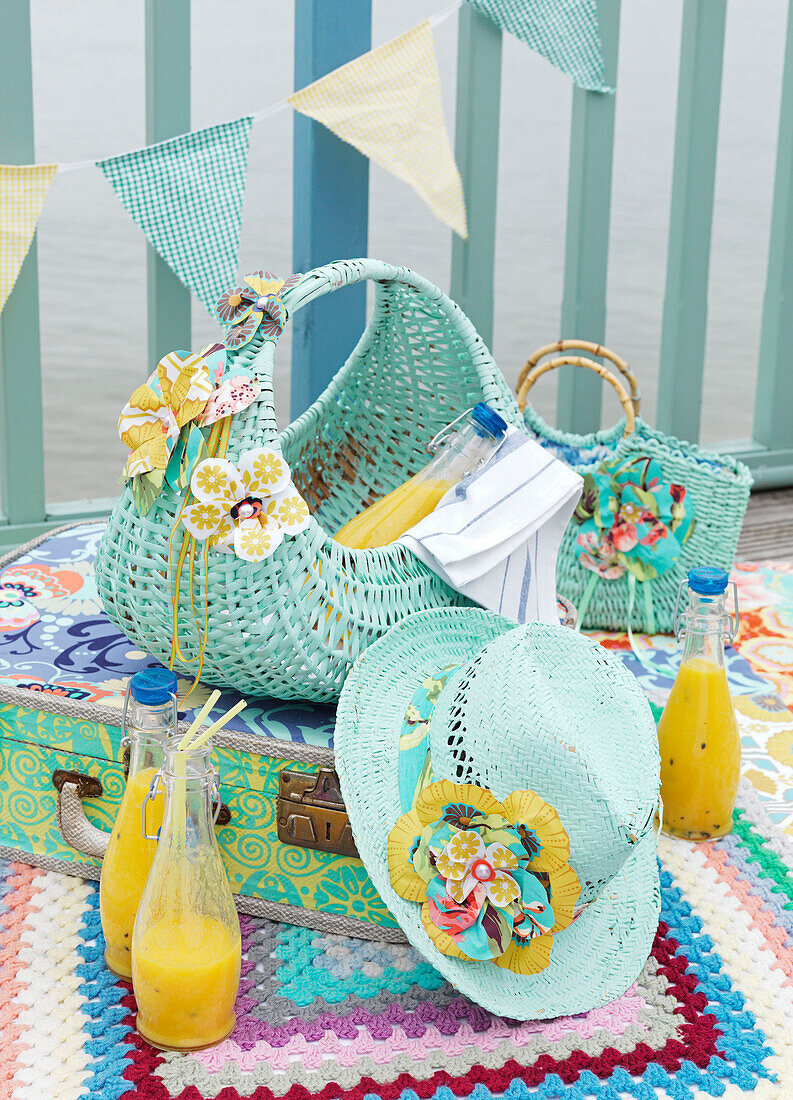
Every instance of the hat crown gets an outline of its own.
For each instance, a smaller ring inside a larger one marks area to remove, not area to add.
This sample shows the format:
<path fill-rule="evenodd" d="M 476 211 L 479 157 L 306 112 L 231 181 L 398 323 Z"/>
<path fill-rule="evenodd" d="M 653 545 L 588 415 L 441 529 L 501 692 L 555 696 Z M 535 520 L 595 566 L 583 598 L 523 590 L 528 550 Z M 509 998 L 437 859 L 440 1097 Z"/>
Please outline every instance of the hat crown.
<path fill-rule="evenodd" d="M 514 790 L 531 789 L 555 807 L 570 838 L 571 862 L 581 882 L 581 905 L 594 900 L 620 870 L 636 844 L 653 826 L 660 781 L 657 739 L 652 713 L 638 684 L 619 659 L 593 641 L 566 628 L 534 623 L 513 629 L 493 639 L 475 658 L 450 676 L 430 720 L 430 747 L 435 777 L 483 786 L 501 800 Z"/>

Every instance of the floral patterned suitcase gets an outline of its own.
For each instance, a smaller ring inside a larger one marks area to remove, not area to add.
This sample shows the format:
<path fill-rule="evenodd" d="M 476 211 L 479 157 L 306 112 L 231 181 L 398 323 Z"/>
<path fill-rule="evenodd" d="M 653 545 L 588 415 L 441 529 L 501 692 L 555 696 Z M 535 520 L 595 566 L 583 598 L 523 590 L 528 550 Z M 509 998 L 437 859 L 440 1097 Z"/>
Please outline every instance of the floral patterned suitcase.
<path fill-rule="evenodd" d="M 127 679 L 136 671 L 157 663 L 134 646 L 107 618 L 94 587 L 93 563 L 103 524 L 81 523 L 57 530 L 0 558 L 0 857 L 17 859 L 89 878 L 99 878 L 101 857 L 124 786 L 124 760 L 120 724 Z M 218 838 L 240 910 L 329 931 L 401 941 L 403 937 L 369 879 L 357 854 L 334 771 L 333 744 L 334 709 L 326 705 L 250 699 L 248 707 L 217 737 L 215 758 L 223 806 L 218 826 Z M 191 709 L 180 716 L 187 724 L 209 693 L 200 685 L 187 700 Z M 238 698 L 229 692 L 218 701 L 217 714 L 227 710 Z"/>

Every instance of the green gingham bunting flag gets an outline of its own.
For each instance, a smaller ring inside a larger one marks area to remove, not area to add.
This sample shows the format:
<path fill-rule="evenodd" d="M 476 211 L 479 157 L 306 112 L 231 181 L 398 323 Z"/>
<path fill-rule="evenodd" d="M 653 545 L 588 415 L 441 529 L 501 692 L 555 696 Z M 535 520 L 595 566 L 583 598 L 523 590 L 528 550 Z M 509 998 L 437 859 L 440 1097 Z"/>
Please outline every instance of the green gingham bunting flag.
<path fill-rule="evenodd" d="M 219 295 L 236 280 L 242 203 L 245 189 L 251 116 L 186 134 L 136 151 L 97 162 L 131 217 L 143 230 L 155 249 L 212 313 Z"/>
<path fill-rule="evenodd" d="M 603 59 L 598 27 L 597 0 L 467 0 L 504 30 L 518 37 L 552 64 L 570 76 L 576 84 L 585 89 L 602 92 L 614 91 L 604 83 Z"/>

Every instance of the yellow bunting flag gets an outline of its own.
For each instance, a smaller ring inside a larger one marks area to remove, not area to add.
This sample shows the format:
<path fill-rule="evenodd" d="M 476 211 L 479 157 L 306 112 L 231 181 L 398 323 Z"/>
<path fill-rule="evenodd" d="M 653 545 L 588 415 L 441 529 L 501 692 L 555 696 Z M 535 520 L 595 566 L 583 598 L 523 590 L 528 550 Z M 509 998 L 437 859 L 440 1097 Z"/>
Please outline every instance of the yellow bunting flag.
<path fill-rule="evenodd" d="M 0 165 L 0 311 L 4 307 L 14 285 L 34 235 L 46 194 L 57 170 L 57 165 Z"/>
<path fill-rule="evenodd" d="M 428 20 L 402 35 L 344 65 L 287 98 L 297 111 L 325 125 L 328 129 L 410 185 L 423 198 L 436 215 L 462 237 L 468 237 L 462 185 L 443 117 L 437 61 Z"/>

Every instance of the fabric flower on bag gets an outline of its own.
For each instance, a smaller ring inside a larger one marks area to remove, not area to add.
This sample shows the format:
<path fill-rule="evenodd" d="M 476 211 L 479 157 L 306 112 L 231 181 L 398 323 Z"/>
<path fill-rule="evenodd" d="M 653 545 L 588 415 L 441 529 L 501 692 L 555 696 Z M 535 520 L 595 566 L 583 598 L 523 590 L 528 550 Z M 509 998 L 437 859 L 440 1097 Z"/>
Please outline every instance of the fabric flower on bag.
<path fill-rule="evenodd" d="M 616 579 L 629 571 L 640 581 L 652 579 L 664 573 L 678 560 L 680 550 L 694 529 L 693 510 L 683 485 L 663 482 L 659 463 L 646 454 L 624 460 L 604 461 L 595 472 L 586 474 L 582 496 L 572 518 L 580 526 L 576 538 L 579 561 L 584 567 L 606 579 Z"/>
<path fill-rule="evenodd" d="M 286 318 L 286 312 L 280 298 L 282 293 L 299 282 L 303 275 L 296 274 L 284 279 L 268 271 L 258 271 L 244 276 L 243 284 L 231 288 L 222 295 L 216 304 L 216 315 L 220 323 L 226 327 L 225 348 L 236 350 L 246 345 L 260 329 L 266 339 L 278 338 L 283 330 Z"/>
<path fill-rule="evenodd" d="M 269 448 L 257 448 L 241 454 L 238 465 L 222 458 L 207 458 L 196 466 L 189 485 L 196 500 L 182 511 L 182 522 L 192 536 L 222 552 L 233 553 L 246 561 L 260 561 L 271 555 L 286 535 L 296 534 L 308 526 L 310 519 L 308 507 L 291 482 L 289 467 L 279 453 Z"/>
<path fill-rule="evenodd" d="M 172 352 L 162 358 L 149 380 L 134 391 L 121 413 L 118 425 L 119 436 L 130 451 L 123 473 L 124 479 L 156 471 L 165 471 L 182 428 L 201 413 L 213 389 L 206 363 L 202 356 L 187 352 Z"/>
<path fill-rule="evenodd" d="M 548 965 L 554 934 L 571 924 L 580 891 L 578 879 L 568 862 L 570 855 L 569 839 L 556 810 L 532 791 L 515 791 L 501 803 L 485 788 L 442 780 L 423 788 L 413 809 L 398 819 L 388 837 L 388 864 L 393 889 L 405 899 L 422 903 L 422 925 L 435 945 L 443 954 L 471 960 L 490 961 L 521 974 L 537 973 Z"/>

